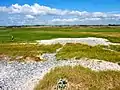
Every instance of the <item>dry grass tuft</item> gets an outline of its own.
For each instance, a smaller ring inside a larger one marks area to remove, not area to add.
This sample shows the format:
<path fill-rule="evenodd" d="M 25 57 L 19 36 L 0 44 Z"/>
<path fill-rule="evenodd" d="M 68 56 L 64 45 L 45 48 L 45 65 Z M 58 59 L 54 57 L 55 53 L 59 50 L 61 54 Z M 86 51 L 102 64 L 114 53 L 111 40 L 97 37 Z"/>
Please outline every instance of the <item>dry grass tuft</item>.
<path fill-rule="evenodd" d="M 96 72 L 89 70 L 91 69 L 84 68 L 80 66 L 73 67 L 73 68 L 69 66 L 64 66 L 66 67 L 61 67 L 57 68 L 46 75 L 45 76 L 35 88 L 34 90 L 53 90 L 55 89 L 51 89 L 55 86 L 56 86 L 57 82 L 60 78 L 66 78 L 68 80 L 68 84 L 69 84 L 67 88 L 69 88 L 66 90 L 119 90 L 120 88 L 120 72 L 114 71 L 104 71 Z"/>

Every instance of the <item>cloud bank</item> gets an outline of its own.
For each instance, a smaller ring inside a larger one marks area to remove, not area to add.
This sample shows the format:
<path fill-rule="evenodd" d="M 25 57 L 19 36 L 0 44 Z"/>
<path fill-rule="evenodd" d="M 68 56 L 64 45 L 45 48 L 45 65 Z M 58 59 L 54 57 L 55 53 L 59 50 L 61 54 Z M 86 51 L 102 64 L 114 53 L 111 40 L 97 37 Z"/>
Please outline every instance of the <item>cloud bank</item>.
<path fill-rule="evenodd" d="M 60 25 L 65 24 L 107 24 L 111 23 L 120 24 L 120 13 L 111 13 L 115 11 L 107 12 L 93 12 L 81 11 L 67 10 L 58 9 L 49 7 L 40 5 L 36 3 L 32 5 L 24 4 L 25 5 L 14 4 L 8 7 L 4 6 L 0 6 L 0 25 L 28 25 L 41 24 L 52 25 L 56 24 Z"/>

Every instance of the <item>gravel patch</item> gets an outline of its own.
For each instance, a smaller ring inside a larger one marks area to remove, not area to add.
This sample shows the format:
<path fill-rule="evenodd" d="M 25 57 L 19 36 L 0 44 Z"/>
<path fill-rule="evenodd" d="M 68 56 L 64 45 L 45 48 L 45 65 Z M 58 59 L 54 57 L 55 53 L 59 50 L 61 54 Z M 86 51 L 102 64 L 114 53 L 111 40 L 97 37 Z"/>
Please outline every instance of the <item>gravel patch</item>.
<path fill-rule="evenodd" d="M 110 62 L 102 61 L 93 59 L 91 60 L 86 59 L 88 58 L 83 58 L 79 60 L 77 60 L 71 59 L 67 61 L 68 60 L 63 60 L 57 61 L 56 58 L 55 53 L 51 54 L 43 54 L 42 57 L 43 58 L 47 60 L 48 61 L 42 62 L 18 62 L 14 61 L 10 63 L 4 60 L 0 61 L 0 90 L 33 90 L 36 84 L 43 78 L 46 73 L 50 72 L 50 70 L 55 68 L 55 67 L 68 65 L 71 66 L 81 65 L 81 66 L 89 68 L 95 71 L 112 70 L 120 71 L 120 66 L 118 64 Z"/>
<path fill-rule="evenodd" d="M 60 38 L 48 40 L 37 40 L 37 43 L 48 45 L 54 44 L 58 44 L 59 43 L 63 45 L 67 43 L 79 43 L 91 45 L 93 46 L 98 45 L 107 45 L 114 44 L 110 42 L 106 39 L 100 38 L 91 37 L 87 37 L 89 38 Z"/>

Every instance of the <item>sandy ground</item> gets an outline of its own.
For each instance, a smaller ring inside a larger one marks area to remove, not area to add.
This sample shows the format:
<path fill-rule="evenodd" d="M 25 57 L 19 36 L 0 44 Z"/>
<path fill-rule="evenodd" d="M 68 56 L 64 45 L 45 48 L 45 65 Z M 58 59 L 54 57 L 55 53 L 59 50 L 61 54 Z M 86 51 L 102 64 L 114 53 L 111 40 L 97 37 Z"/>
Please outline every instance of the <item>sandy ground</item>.
<path fill-rule="evenodd" d="M 65 45 L 63 44 L 70 43 L 79 43 L 91 45 L 93 46 L 98 45 L 105 45 L 114 44 L 116 43 L 112 43 L 107 40 L 108 39 L 98 38 L 93 37 L 90 37 L 86 38 L 60 38 L 48 40 L 37 40 L 37 43 L 48 45 L 53 44 L 58 44 L 59 43 Z"/>

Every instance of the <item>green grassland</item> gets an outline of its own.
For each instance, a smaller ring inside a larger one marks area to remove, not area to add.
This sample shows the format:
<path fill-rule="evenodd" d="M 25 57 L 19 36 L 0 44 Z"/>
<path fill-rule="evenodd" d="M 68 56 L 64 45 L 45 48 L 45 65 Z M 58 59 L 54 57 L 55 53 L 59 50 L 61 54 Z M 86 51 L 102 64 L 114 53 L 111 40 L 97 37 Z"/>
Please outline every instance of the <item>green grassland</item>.
<path fill-rule="evenodd" d="M 11 36 L 14 36 L 15 39 L 14 42 L 35 42 L 37 40 L 49 39 L 56 38 L 72 38 L 89 37 L 103 37 L 111 41 L 112 42 L 120 42 L 120 27 L 43 27 L 39 28 L 0 28 L 0 43 L 12 43 L 11 38 Z"/>
<path fill-rule="evenodd" d="M 120 72 L 114 71 L 103 71 L 97 72 L 89 70 L 91 69 L 84 68 L 80 66 L 73 67 L 73 68 L 69 66 L 65 66 L 63 67 L 59 67 L 54 70 L 53 70 L 44 77 L 35 88 L 34 90 L 53 90 L 52 88 L 56 85 L 58 80 L 61 78 L 66 78 L 68 81 L 69 86 L 67 90 L 119 90 L 120 88 Z"/>

